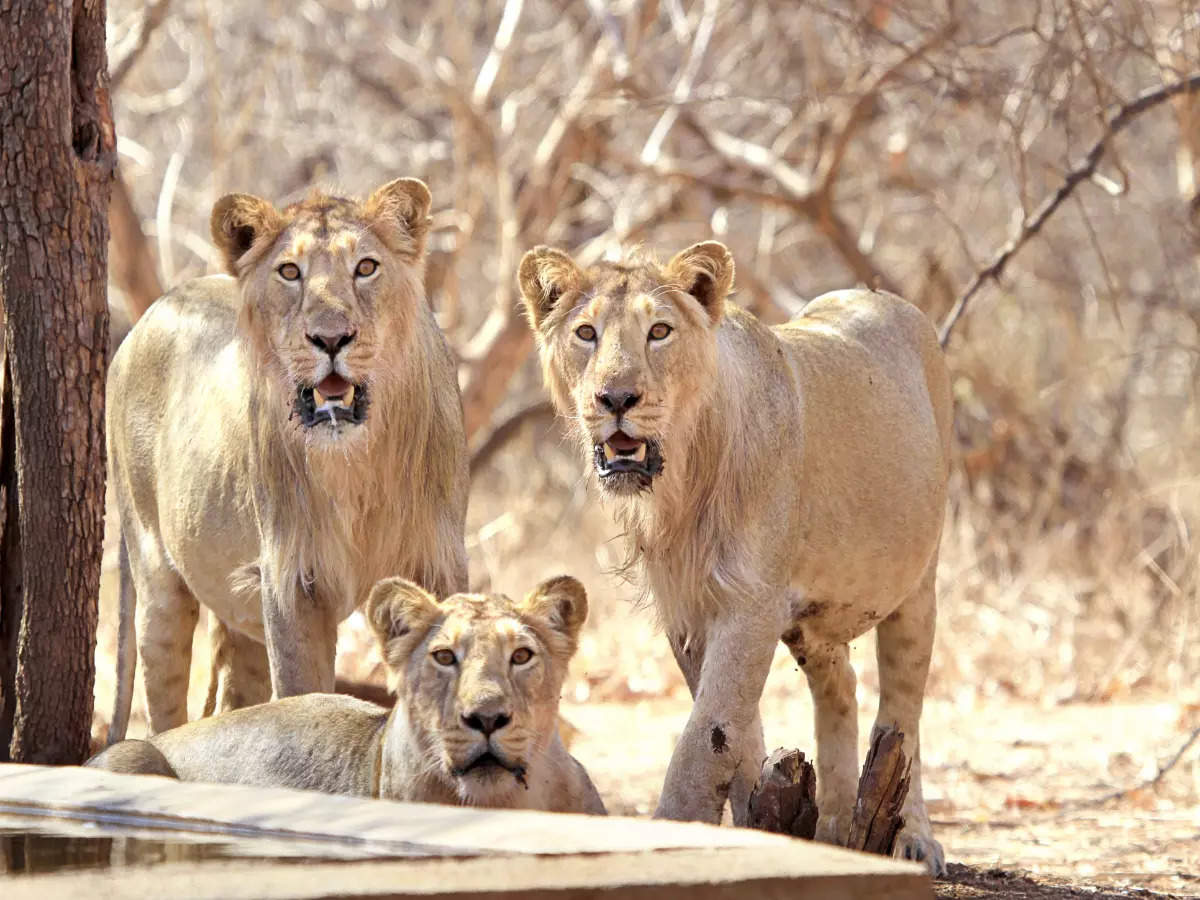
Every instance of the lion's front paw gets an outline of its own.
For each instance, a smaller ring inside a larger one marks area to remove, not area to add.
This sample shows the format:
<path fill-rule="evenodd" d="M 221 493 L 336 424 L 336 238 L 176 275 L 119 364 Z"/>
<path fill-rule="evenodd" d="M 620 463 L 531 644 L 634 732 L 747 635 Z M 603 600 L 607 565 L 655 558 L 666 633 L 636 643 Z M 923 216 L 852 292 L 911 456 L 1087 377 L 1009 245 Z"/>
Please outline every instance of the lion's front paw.
<path fill-rule="evenodd" d="M 933 838 L 929 824 L 903 827 L 897 836 L 893 852 L 895 858 L 924 862 L 931 875 L 936 878 L 944 876 L 946 872 L 944 852 L 939 842 Z"/>

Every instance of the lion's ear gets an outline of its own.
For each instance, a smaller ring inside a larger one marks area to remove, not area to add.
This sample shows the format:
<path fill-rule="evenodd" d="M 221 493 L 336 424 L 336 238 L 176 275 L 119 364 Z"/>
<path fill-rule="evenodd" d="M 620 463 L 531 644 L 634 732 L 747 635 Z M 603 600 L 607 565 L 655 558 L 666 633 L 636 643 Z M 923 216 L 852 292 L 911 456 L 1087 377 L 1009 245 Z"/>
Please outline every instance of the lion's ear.
<path fill-rule="evenodd" d="M 537 330 L 562 296 L 570 290 L 578 289 L 583 281 L 583 273 L 571 257 L 564 251 L 546 246 L 537 246 L 525 254 L 519 266 L 518 281 L 527 315 L 532 327 Z"/>
<path fill-rule="evenodd" d="M 366 608 L 366 616 L 379 642 L 385 662 L 394 670 L 402 668 L 411 650 L 422 640 L 429 629 L 441 617 L 441 609 L 435 597 L 414 583 L 398 577 L 381 580 L 371 589 Z"/>
<path fill-rule="evenodd" d="M 734 281 L 734 261 L 731 253 L 725 245 L 716 241 L 707 241 L 695 244 L 679 253 L 667 263 L 666 272 L 668 278 L 681 286 L 685 292 L 694 297 L 708 313 L 713 322 L 719 321 L 724 312 L 725 299 L 732 289 Z"/>
<path fill-rule="evenodd" d="M 367 218 L 377 223 L 382 237 L 399 251 L 418 258 L 423 255 L 431 220 L 429 214 L 432 202 L 430 190 L 421 180 L 414 178 L 399 178 L 380 187 L 371 194 L 364 207 Z"/>
<path fill-rule="evenodd" d="M 522 605 L 527 614 L 543 619 L 556 631 L 566 638 L 568 654 L 573 654 L 576 648 L 579 633 L 588 615 L 588 602 L 586 592 L 582 584 L 573 577 L 563 575 L 551 578 L 541 583 L 527 596 Z"/>
<path fill-rule="evenodd" d="M 220 251 L 227 272 L 235 277 L 238 273 L 237 263 L 257 242 L 277 236 L 283 225 L 283 218 L 270 202 L 257 196 L 246 194 L 229 194 L 222 197 L 214 204 L 210 219 L 210 229 L 212 240 Z"/>

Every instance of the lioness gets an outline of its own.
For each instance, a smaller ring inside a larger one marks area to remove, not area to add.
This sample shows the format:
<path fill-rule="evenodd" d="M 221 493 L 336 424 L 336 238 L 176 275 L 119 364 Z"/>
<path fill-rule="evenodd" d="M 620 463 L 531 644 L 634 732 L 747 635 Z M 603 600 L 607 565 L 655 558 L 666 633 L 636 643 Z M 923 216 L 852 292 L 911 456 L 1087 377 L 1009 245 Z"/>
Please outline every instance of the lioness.
<path fill-rule="evenodd" d="M 344 695 L 314 694 L 292 697 L 199 720 L 147 739 L 118 742 L 88 762 L 89 766 L 130 773 L 168 775 L 184 780 L 290 787 L 401 800 L 603 814 L 604 806 L 583 767 L 564 748 L 557 729 L 558 696 L 588 608 L 585 591 L 577 580 L 564 576 L 545 581 L 518 604 L 503 595 L 456 594 L 441 601 L 415 584 L 396 577 L 382 581 L 371 592 L 366 615 L 377 636 L 398 699 L 392 711 Z"/>
<path fill-rule="evenodd" d="M 211 234 L 231 275 L 191 280 L 155 302 L 129 334 L 112 361 L 108 383 L 108 464 L 120 517 L 121 617 L 118 684 L 110 743 L 126 733 L 136 655 L 130 637 L 134 606 L 151 730 L 158 733 L 186 722 L 187 675 L 199 602 L 216 614 L 222 647 L 221 710 L 311 691 L 333 691 L 336 625 L 364 601 L 374 582 L 397 573 L 444 594 L 466 588 L 464 529 L 468 474 L 455 366 L 424 296 L 423 277 L 430 194 L 422 182 L 405 177 L 382 186 L 361 203 L 317 193 L 280 211 L 261 198 L 239 194 L 222 197 L 212 209 Z"/>
<path fill-rule="evenodd" d="M 522 259 L 518 279 L 549 389 L 559 410 L 572 417 L 601 490 L 626 528 L 632 558 L 641 560 L 659 617 L 696 702 L 671 761 L 656 815 L 717 822 L 728 795 L 736 823 L 746 822 L 748 796 L 765 755 L 758 704 L 777 641 L 782 639 L 806 674 L 815 707 L 818 771 L 819 839 L 845 843 L 855 800 L 858 764 L 855 677 L 848 660 L 848 641 L 876 627 L 881 688 L 877 727 L 894 723 L 902 732 L 914 766 L 896 855 L 923 860 L 937 873 L 945 866 L 921 798 L 918 728 L 935 620 L 934 576 L 946 496 L 951 420 L 949 380 L 933 327 L 916 308 L 890 294 L 857 289 L 825 294 L 785 325 L 770 329 L 726 299 L 734 283 L 734 260 L 722 243 L 704 241 L 679 253 L 664 266 L 644 257 L 582 269 L 563 251 L 539 246 Z"/>

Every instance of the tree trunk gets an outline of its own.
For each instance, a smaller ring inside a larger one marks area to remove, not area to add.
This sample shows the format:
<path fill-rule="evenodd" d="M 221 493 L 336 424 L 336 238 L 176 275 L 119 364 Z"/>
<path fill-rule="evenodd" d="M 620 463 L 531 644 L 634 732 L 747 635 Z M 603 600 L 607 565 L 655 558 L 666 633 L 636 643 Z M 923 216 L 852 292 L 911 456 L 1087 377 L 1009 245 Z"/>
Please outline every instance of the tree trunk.
<path fill-rule="evenodd" d="M 0 0 L 0 307 L 4 312 L 3 414 L 0 418 L 0 699 L 0 760 L 75 764 L 87 756 L 91 725 L 97 600 L 103 536 L 104 448 L 103 418 L 108 319 L 106 302 L 107 210 L 115 160 L 115 137 L 107 86 L 104 0 L 74 0 L 74 4 L 41 0 Z"/>

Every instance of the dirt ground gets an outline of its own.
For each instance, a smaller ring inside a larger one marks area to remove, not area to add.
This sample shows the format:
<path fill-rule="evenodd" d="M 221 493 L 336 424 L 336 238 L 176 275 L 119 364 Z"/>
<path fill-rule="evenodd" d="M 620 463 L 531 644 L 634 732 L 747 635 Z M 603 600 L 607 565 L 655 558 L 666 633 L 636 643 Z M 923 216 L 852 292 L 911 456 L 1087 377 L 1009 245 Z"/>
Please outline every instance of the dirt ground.
<path fill-rule="evenodd" d="M 938 886 L 939 898 L 1046 898 L 1147 896 L 1146 892 L 1200 897 L 1200 771 L 1198 743 L 1166 774 L 1155 790 L 1130 790 L 1105 803 L 1097 800 L 1152 779 L 1200 723 L 1198 707 L 1165 700 L 1115 705 L 1085 704 L 1042 708 L 1031 704 L 998 702 L 976 707 L 933 699 L 927 704 L 924 723 L 925 791 L 934 826 L 951 866 L 950 878 Z M 675 738 L 686 720 L 686 697 L 628 703 L 564 704 L 564 717 L 577 728 L 571 749 L 587 766 L 613 813 L 644 815 L 652 812 Z M 775 672 L 763 708 L 768 746 L 810 746 L 810 708 L 801 677 L 786 691 Z M 876 698 L 860 688 L 860 735 L 868 735 Z"/>

